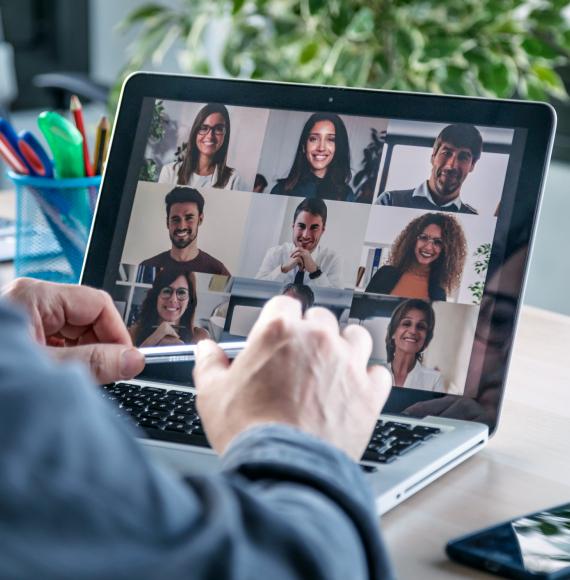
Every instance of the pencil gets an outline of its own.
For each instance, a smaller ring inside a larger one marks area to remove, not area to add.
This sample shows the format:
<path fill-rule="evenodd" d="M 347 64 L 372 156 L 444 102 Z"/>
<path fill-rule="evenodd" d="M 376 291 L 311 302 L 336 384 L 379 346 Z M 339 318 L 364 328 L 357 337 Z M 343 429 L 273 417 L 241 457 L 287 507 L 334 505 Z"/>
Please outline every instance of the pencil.
<path fill-rule="evenodd" d="M 92 177 L 94 173 L 89 154 L 88 145 L 85 129 L 81 102 L 76 95 L 72 95 L 70 102 L 70 110 L 73 116 L 76 126 L 83 138 L 83 151 L 85 174 L 88 177 Z"/>
<path fill-rule="evenodd" d="M 107 117 L 103 115 L 97 127 L 94 157 L 95 174 L 98 175 L 102 173 L 103 166 L 106 156 L 109 137 L 109 123 Z"/>

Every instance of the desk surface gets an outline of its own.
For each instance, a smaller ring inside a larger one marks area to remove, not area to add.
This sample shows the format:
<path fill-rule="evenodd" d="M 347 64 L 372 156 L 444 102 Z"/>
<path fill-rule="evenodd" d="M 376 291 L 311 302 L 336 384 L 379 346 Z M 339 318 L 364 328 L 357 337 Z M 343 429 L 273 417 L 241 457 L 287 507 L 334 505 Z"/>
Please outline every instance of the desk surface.
<path fill-rule="evenodd" d="M 449 562 L 443 548 L 449 539 L 515 516 L 570 500 L 570 462 L 567 457 L 570 435 L 570 318 L 531 307 L 524 306 L 515 343 L 504 405 L 497 432 L 485 449 L 382 517 L 382 529 L 399 578 L 403 579 L 442 580 L 461 577 L 486 578 L 495 577 Z"/>

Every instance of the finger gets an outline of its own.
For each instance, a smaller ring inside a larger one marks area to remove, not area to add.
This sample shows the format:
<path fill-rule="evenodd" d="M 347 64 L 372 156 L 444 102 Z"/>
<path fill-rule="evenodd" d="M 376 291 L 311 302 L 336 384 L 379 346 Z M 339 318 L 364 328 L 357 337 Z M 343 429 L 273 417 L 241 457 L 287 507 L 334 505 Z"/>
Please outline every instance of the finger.
<path fill-rule="evenodd" d="M 367 366 L 372 350 L 373 343 L 369 332 L 363 326 L 351 324 L 345 327 L 341 334 L 342 336 L 348 343 L 355 358 L 355 363 Z"/>
<path fill-rule="evenodd" d="M 257 335 L 262 333 L 265 327 L 273 321 L 279 319 L 293 323 L 301 320 L 302 314 L 300 301 L 287 296 L 275 296 L 265 304 L 261 312 L 248 337 L 248 342 L 251 342 Z"/>
<path fill-rule="evenodd" d="M 65 325 L 79 327 L 91 326 L 98 341 L 102 343 L 111 343 L 129 345 L 133 344 L 122 320 L 109 295 L 103 291 L 84 286 L 63 285 L 60 289 L 56 290 L 57 301 L 61 310 L 60 317 L 60 327 Z M 51 333 L 58 331 L 59 328 L 51 330 Z M 46 333 L 50 333 L 46 328 Z"/>
<path fill-rule="evenodd" d="M 321 307 L 312 307 L 306 311 L 304 318 L 308 321 L 337 335 L 339 334 L 339 328 L 337 319 L 328 309 Z"/>
<path fill-rule="evenodd" d="M 376 394 L 374 402 L 377 407 L 378 414 L 380 413 L 392 389 L 392 377 L 389 371 L 384 367 L 380 365 L 373 365 L 368 368 L 368 375 L 373 391 Z"/>
<path fill-rule="evenodd" d="M 196 346 L 196 360 L 193 371 L 194 382 L 198 391 L 209 384 L 219 373 L 225 371 L 229 366 L 229 359 L 223 350 L 212 340 L 206 339 L 198 342 Z"/>
<path fill-rule="evenodd" d="M 118 380 L 129 379 L 139 374 L 144 369 L 144 357 L 136 348 L 126 348 L 120 345 L 102 344 L 93 344 L 73 347 L 55 348 L 48 348 L 49 352 L 58 360 L 72 360 L 84 362 L 90 369 L 96 380 L 102 384 Z"/>

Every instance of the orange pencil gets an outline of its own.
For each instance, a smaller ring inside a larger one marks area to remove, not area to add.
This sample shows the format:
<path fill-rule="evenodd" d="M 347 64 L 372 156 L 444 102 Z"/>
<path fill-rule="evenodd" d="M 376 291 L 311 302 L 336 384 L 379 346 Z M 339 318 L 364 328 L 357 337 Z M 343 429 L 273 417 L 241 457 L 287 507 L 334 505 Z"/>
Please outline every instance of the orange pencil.
<path fill-rule="evenodd" d="M 103 116 L 100 121 L 97 127 L 94 157 L 95 174 L 98 175 L 102 173 L 104 161 L 106 157 L 109 138 L 109 132 L 110 128 L 108 120 L 106 116 Z"/>
<path fill-rule="evenodd" d="M 76 95 L 72 95 L 70 102 L 70 110 L 73 116 L 76 126 L 83 138 L 83 150 L 85 173 L 86 177 L 92 177 L 94 173 L 90 160 L 88 145 L 84 124 L 81 102 Z"/>

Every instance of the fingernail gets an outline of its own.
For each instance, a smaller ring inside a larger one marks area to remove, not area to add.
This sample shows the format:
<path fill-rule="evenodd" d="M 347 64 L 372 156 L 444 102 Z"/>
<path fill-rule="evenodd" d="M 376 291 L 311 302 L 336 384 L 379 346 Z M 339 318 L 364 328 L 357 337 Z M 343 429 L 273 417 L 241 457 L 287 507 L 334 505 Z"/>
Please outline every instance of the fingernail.
<path fill-rule="evenodd" d="M 135 348 L 123 350 L 121 355 L 120 370 L 123 378 L 131 378 L 140 372 L 144 365 L 144 356 Z"/>

